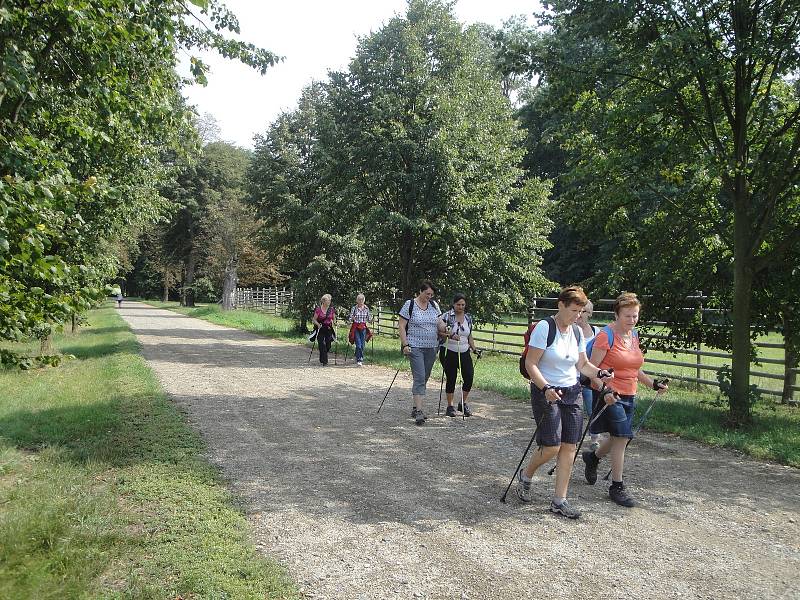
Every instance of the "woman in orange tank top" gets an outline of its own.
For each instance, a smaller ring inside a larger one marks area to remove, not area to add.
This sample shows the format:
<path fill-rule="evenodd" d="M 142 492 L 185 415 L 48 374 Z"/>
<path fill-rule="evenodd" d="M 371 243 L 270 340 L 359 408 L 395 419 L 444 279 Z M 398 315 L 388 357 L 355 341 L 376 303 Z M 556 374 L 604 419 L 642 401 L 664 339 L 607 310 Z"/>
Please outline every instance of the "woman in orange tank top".
<path fill-rule="evenodd" d="M 627 507 L 635 507 L 635 502 L 626 490 L 623 481 L 623 470 L 626 445 L 633 436 L 632 427 L 637 388 L 639 381 L 663 394 L 667 389 L 666 384 L 657 383 L 642 370 L 644 358 L 639 346 L 638 336 L 634 328 L 638 322 L 641 305 L 636 295 L 632 293 L 622 293 L 614 302 L 615 321 L 596 335 L 589 360 L 602 369 L 614 369 L 614 377 L 606 385 L 616 391 L 619 397 L 609 394 L 604 397 L 607 407 L 590 429 L 593 434 L 607 432 L 611 435 L 596 450 L 583 452 L 582 457 L 585 464 L 585 478 L 590 485 L 596 482 L 598 464 L 605 455 L 611 454 L 612 482 L 609 492 L 610 498 L 618 504 Z M 598 403 L 603 401 L 596 390 L 594 396 L 595 411 L 599 410 Z M 601 386 L 599 381 L 593 381 L 593 388 L 598 391 Z"/>

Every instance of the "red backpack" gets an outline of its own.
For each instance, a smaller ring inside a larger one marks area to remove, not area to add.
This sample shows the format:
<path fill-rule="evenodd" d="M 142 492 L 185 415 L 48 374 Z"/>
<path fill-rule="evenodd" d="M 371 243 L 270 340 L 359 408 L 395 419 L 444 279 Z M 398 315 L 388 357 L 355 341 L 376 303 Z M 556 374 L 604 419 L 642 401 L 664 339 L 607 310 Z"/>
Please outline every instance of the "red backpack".
<path fill-rule="evenodd" d="M 529 347 L 529 343 L 533 330 L 539 322 L 537 321 L 531 323 L 524 335 L 524 347 L 519 360 L 519 370 L 521 375 L 526 379 L 530 380 L 530 376 L 527 370 L 525 363 L 526 358 Z M 548 330 L 546 348 L 548 348 L 554 343 L 557 327 L 553 316 L 549 316 L 542 320 L 548 323 Z M 572 325 L 576 340 L 580 338 L 580 331 L 577 324 Z"/>

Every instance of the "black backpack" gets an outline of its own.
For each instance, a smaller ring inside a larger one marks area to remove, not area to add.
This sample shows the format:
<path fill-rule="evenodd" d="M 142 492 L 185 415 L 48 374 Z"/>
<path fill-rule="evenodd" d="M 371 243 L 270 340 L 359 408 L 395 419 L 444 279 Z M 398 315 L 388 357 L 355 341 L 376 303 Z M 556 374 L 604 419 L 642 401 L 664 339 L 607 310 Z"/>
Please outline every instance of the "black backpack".
<path fill-rule="evenodd" d="M 524 347 L 519 360 L 519 370 L 521 375 L 526 379 L 530 380 L 530 376 L 527 370 L 525 363 L 526 358 L 529 347 L 529 343 L 533 330 L 539 321 L 531 323 L 524 336 Z M 557 329 L 557 325 L 553 316 L 547 316 L 544 320 L 548 325 L 548 330 L 546 348 L 549 348 L 554 343 Z M 581 334 L 578 324 L 573 324 L 572 328 L 577 341 Z"/>

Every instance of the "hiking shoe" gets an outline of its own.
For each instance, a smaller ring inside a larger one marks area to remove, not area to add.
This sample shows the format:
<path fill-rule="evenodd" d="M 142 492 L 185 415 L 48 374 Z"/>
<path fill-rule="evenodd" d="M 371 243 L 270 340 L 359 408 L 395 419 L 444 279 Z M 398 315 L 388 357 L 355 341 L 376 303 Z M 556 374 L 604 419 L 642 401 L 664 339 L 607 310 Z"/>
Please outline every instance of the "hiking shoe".
<path fill-rule="evenodd" d="M 447 409 L 446 410 L 446 416 L 451 417 L 455 417 L 456 413 L 455 409 L 452 405 L 448 405 Z"/>
<path fill-rule="evenodd" d="M 593 451 L 584 451 L 582 454 L 582 459 L 585 464 L 584 472 L 587 483 L 591 485 L 595 485 L 597 478 L 597 470 L 600 460 Z"/>
<path fill-rule="evenodd" d="M 618 505 L 626 507 L 633 507 L 637 504 L 627 492 L 623 483 L 612 483 L 609 489 L 609 497 Z"/>
<path fill-rule="evenodd" d="M 581 511 L 573 507 L 565 499 L 561 504 L 557 504 L 551 500 L 550 511 L 554 513 L 559 514 L 571 519 L 578 519 L 581 515 Z"/>
<path fill-rule="evenodd" d="M 518 497 L 522 502 L 526 503 L 530 503 L 532 499 L 532 495 L 531 488 L 532 480 L 524 481 L 522 475 L 524 470 L 520 469 L 517 474 L 517 480 L 516 493 Z"/>
<path fill-rule="evenodd" d="M 426 416 L 422 410 L 417 410 L 415 416 L 415 421 L 416 425 L 420 426 L 424 424 L 426 420 Z"/>
<path fill-rule="evenodd" d="M 463 412 L 464 416 L 468 417 L 472 416 L 472 413 L 468 405 L 469 404 L 463 403 L 463 407 L 462 408 L 462 403 L 459 403 L 458 407 L 458 411 Z"/>

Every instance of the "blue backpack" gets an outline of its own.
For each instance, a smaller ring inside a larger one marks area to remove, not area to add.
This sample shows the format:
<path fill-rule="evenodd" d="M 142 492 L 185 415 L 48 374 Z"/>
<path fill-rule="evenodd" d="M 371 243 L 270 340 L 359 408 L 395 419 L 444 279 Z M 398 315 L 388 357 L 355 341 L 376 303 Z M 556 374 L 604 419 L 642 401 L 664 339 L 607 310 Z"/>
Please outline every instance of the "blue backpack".
<path fill-rule="evenodd" d="M 602 328 L 601 332 L 605 332 L 608 338 L 609 349 L 613 347 L 614 339 L 614 335 L 613 330 L 610 325 L 607 325 Z M 587 358 L 590 358 L 592 351 L 594 342 L 599 334 L 599 331 L 595 336 L 586 346 L 586 352 Z M 638 338 L 638 333 L 634 328 L 632 331 L 632 336 Z"/>

